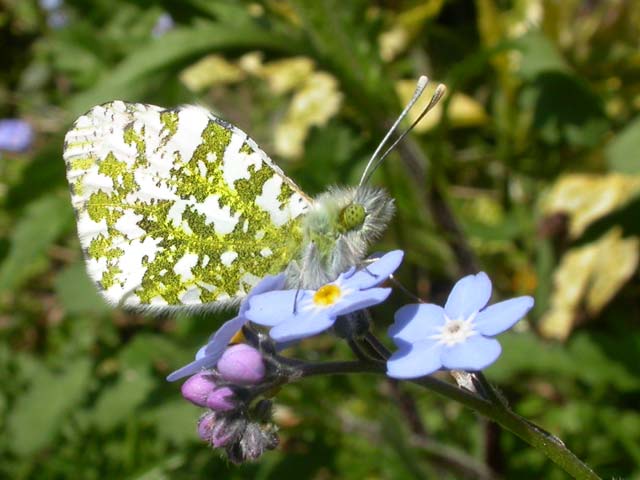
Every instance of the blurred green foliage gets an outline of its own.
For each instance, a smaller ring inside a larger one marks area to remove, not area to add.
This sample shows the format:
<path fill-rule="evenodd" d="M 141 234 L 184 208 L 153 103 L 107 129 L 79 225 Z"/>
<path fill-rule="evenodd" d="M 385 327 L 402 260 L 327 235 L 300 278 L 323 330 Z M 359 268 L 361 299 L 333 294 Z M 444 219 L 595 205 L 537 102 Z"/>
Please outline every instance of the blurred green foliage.
<path fill-rule="evenodd" d="M 354 183 L 389 122 L 401 109 L 396 83 L 425 73 L 449 86 L 449 94 L 431 127 L 416 134 L 401 153 L 392 155 L 375 178 L 397 198 L 398 214 L 379 248 L 404 248 L 408 255 L 400 275 L 407 287 L 438 303 L 461 273 L 476 268 L 465 260 L 464 249 L 493 278 L 498 295 L 535 293 L 537 307 L 529 322 L 503 338 L 503 357 L 487 371 L 517 411 L 555 434 L 604 477 L 640 478 L 640 283 L 638 275 L 640 144 L 640 3 L 623 1 L 461 0 L 381 2 L 297 1 L 229 2 L 209 0 L 67 0 L 48 12 L 34 0 L 0 1 L 0 118 L 18 117 L 28 120 L 37 132 L 36 142 L 26 154 L 3 154 L 0 163 L 0 435 L 0 476 L 6 478 L 257 478 L 476 478 L 488 465 L 505 478 L 566 478 L 548 460 L 508 433 L 499 434 L 462 407 L 410 388 L 396 389 L 387 381 L 366 376 L 312 379 L 283 389 L 276 398 L 283 445 L 253 465 L 229 466 L 199 442 L 194 429 L 199 410 L 180 399 L 177 385 L 164 382 L 165 375 L 188 360 L 226 315 L 156 319 L 114 310 L 104 305 L 85 274 L 68 196 L 61 153 L 63 135 L 75 117 L 95 104 L 114 99 L 167 105 L 201 103 L 248 131 L 306 191 L 314 195 L 333 183 Z M 349 350 L 326 334 L 301 345 L 292 354 L 313 359 L 349 358 Z M 400 405 L 405 393 L 413 394 L 426 431 L 426 441 L 416 441 Z M 204 65 L 195 90 L 192 66 L 211 54 L 236 73 L 226 76 Z M 384 333 L 395 306 L 407 301 L 398 294 L 376 316 L 376 328 Z M 294 111 L 296 99 L 320 91 L 319 111 Z M 311 67 L 295 74 L 286 59 L 309 59 Z M 165 33 L 153 28 L 167 12 L 176 24 Z M 287 142 L 297 141 L 303 155 L 287 154 Z M 279 90 L 271 84 L 281 75 L 293 85 Z M 331 98 L 337 108 L 322 111 L 323 100 Z M 572 190 L 558 180 L 570 178 Z"/>

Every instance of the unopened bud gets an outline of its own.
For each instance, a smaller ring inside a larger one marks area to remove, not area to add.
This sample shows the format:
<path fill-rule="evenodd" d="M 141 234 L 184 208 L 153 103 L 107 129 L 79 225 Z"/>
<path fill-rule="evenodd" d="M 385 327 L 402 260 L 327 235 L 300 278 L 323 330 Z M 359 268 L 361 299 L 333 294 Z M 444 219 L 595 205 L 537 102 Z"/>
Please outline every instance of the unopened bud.
<path fill-rule="evenodd" d="M 253 410 L 253 418 L 262 423 L 266 423 L 272 420 L 273 412 L 273 404 L 270 400 L 262 399 L 257 402 Z"/>
<path fill-rule="evenodd" d="M 204 372 L 200 372 L 190 377 L 181 387 L 182 397 L 199 406 L 207 406 L 207 399 L 215 389 L 216 385 L 211 374 Z"/>
<path fill-rule="evenodd" d="M 228 411 L 236 408 L 235 394 L 229 387 L 222 387 L 214 390 L 207 397 L 204 406 L 216 411 Z"/>
<path fill-rule="evenodd" d="M 246 344 L 238 344 L 230 347 L 224 352 L 217 364 L 217 369 L 221 376 L 227 381 L 241 385 L 253 385 L 262 381 L 265 375 L 265 365 L 260 352 L 254 348 Z"/>
<path fill-rule="evenodd" d="M 232 418 L 230 417 L 223 417 L 218 420 L 213 429 L 209 441 L 214 448 L 221 448 L 239 440 L 245 432 L 247 421 L 241 417 Z"/>
<path fill-rule="evenodd" d="M 235 395 L 232 389 L 228 387 L 217 387 L 212 375 L 206 372 L 202 372 L 192 376 L 183 384 L 181 389 L 183 397 L 196 405 L 203 407 L 207 407 L 215 411 L 228 411 L 236 408 Z"/>
<path fill-rule="evenodd" d="M 214 412 L 207 412 L 201 416 L 198 422 L 198 434 L 201 439 L 205 441 L 210 442 L 212 437 L 213 430 L 216 422 L 216 416 Z"/>
<path fill-rule="evenodd" d="M 277 434 L 271 425 L 262 426 L 256 423 L 248 423 L 241 438 L 238 442 L 231 444 L 227 447 L 227 454 L 230 461 L 237 464 L 257 459 L 267 450 L 273 449 L 278 445 L 279 441 Z"/>

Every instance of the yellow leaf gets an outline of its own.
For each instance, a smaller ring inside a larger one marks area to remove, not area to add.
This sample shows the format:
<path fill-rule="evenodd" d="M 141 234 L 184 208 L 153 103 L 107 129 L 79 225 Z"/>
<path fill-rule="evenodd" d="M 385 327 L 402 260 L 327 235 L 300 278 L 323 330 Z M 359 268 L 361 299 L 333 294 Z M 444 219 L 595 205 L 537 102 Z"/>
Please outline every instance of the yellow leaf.
<path fill-rule="evenodd" d="M 544 214 L 549 215 L 557 213 L 566 213 L 570 218 L 569 233 L 571 238 L 578 238 L 590 224 L 623 206 L 635 196 L 640 194 L 640 175 L 625 175 L 612 173 L 605 175 L 573 174 L 562 177 L 555 183 L 542 201 L 541 207 Z"/>
<path fill-rule="evenodd" d="M 576 318 L 582 309 L 590 316 L 595 316 L 616 294 L 628 280 L 637 268 L 639 256 L 639 239 L 634 237 L 622 238 L 622 230 L 618 227 L 614 227 L 596 241 L 584 246 L 571 249 L 563 256 L 553 278 L 554 288 L 549 312 L 541 319 L 540 332 L 547 337 L 563 340 L 567 338 L 573 328 Z"/>

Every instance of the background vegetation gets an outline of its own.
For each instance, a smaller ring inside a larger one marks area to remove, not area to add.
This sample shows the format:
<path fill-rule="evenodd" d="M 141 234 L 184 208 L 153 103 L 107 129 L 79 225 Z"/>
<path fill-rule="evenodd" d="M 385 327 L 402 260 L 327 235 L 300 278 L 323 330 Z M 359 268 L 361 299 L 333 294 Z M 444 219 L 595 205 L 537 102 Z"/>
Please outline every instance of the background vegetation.
<path fill-rule="evenodd" d="M 225 317 L 152 318 L 110 309 L 102 303 L 84 271 L 61 158 L 63 135 L 74 118 L 96 104 L 117 98 L 168 106 L 199 102 L 245 130 L 309 193 L 316 194 L 331 184 L 353 184 L 420 73 L 449 86 L 447 99 L 373 178 L 397 199 L 398 213 L 379 249 L 403 248 L 408 254 L 400 275 L 405 285 L 430 301 L 441 302 L 459 275 L 483 268 L 494 280 L 497 295 L 534 294 L 537 308 L 517 330 L 502 337 L 504 354 L 487 373 L 519 412 L 555 434 L 605 478 L 640 478 L 640 317 L 638 265 L 640 220 L 640 3 L 621 0 L 520 0 L 344 2 L 336 0 L 255 2 L 127 0 L 0 0 L 0 118 L 21 118 L 32 126 L 36 137 L 25 153 L 3 152 L 0 163 L 0 476 L 7 478 L 259 478 L 492 478 L 486 466 L 505 478 L 565 478 L 561 471 L 509 433 L 503 433 L 454 403 L 368 375 L 313 379 L 283 389 L 276 398 L 282 445 L 255 465 L 230 466 L 199 441 L 194 430 L 199 409 L 180 399 L 178 385 L 165 383 L 165 375 L 188 360 Z M 349 358 L 348 349 L 326 334 L 303 344 L 291 354 L 312 358 Z M 376 328 L 383 334 L 395 306 L 407 301 L 398 294 L 376 318 Z"/>

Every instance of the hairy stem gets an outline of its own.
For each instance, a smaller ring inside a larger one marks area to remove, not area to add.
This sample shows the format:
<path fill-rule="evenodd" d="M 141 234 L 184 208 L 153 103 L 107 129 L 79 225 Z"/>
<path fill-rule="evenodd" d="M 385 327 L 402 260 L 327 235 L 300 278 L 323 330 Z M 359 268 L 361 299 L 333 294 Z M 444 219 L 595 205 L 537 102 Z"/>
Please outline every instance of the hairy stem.
<path fill-rule="evenodd" d="M 578 480 L 596 480 L 601 478 L 579 459 L 557 438 L 509 409 L 503 402 L 486 400 L 477 395 L 431 376 L 411 380 L 410 382 L 432 391 L 442 396 L 456 401 L 492 420 L 504 428 L 510 431 L 535 448 L 541 451 L 566 472 Z M 299 376 L 295 379 L 319 375 L 359 373 L 385 374 L 386 365 L 382 362 L 360 361 L 347 361 L 343 362 L 307 363 L 299 365 Z M 483 387 L 491 389 L 490 398 L 500 398 L 485 379 Z"/>

